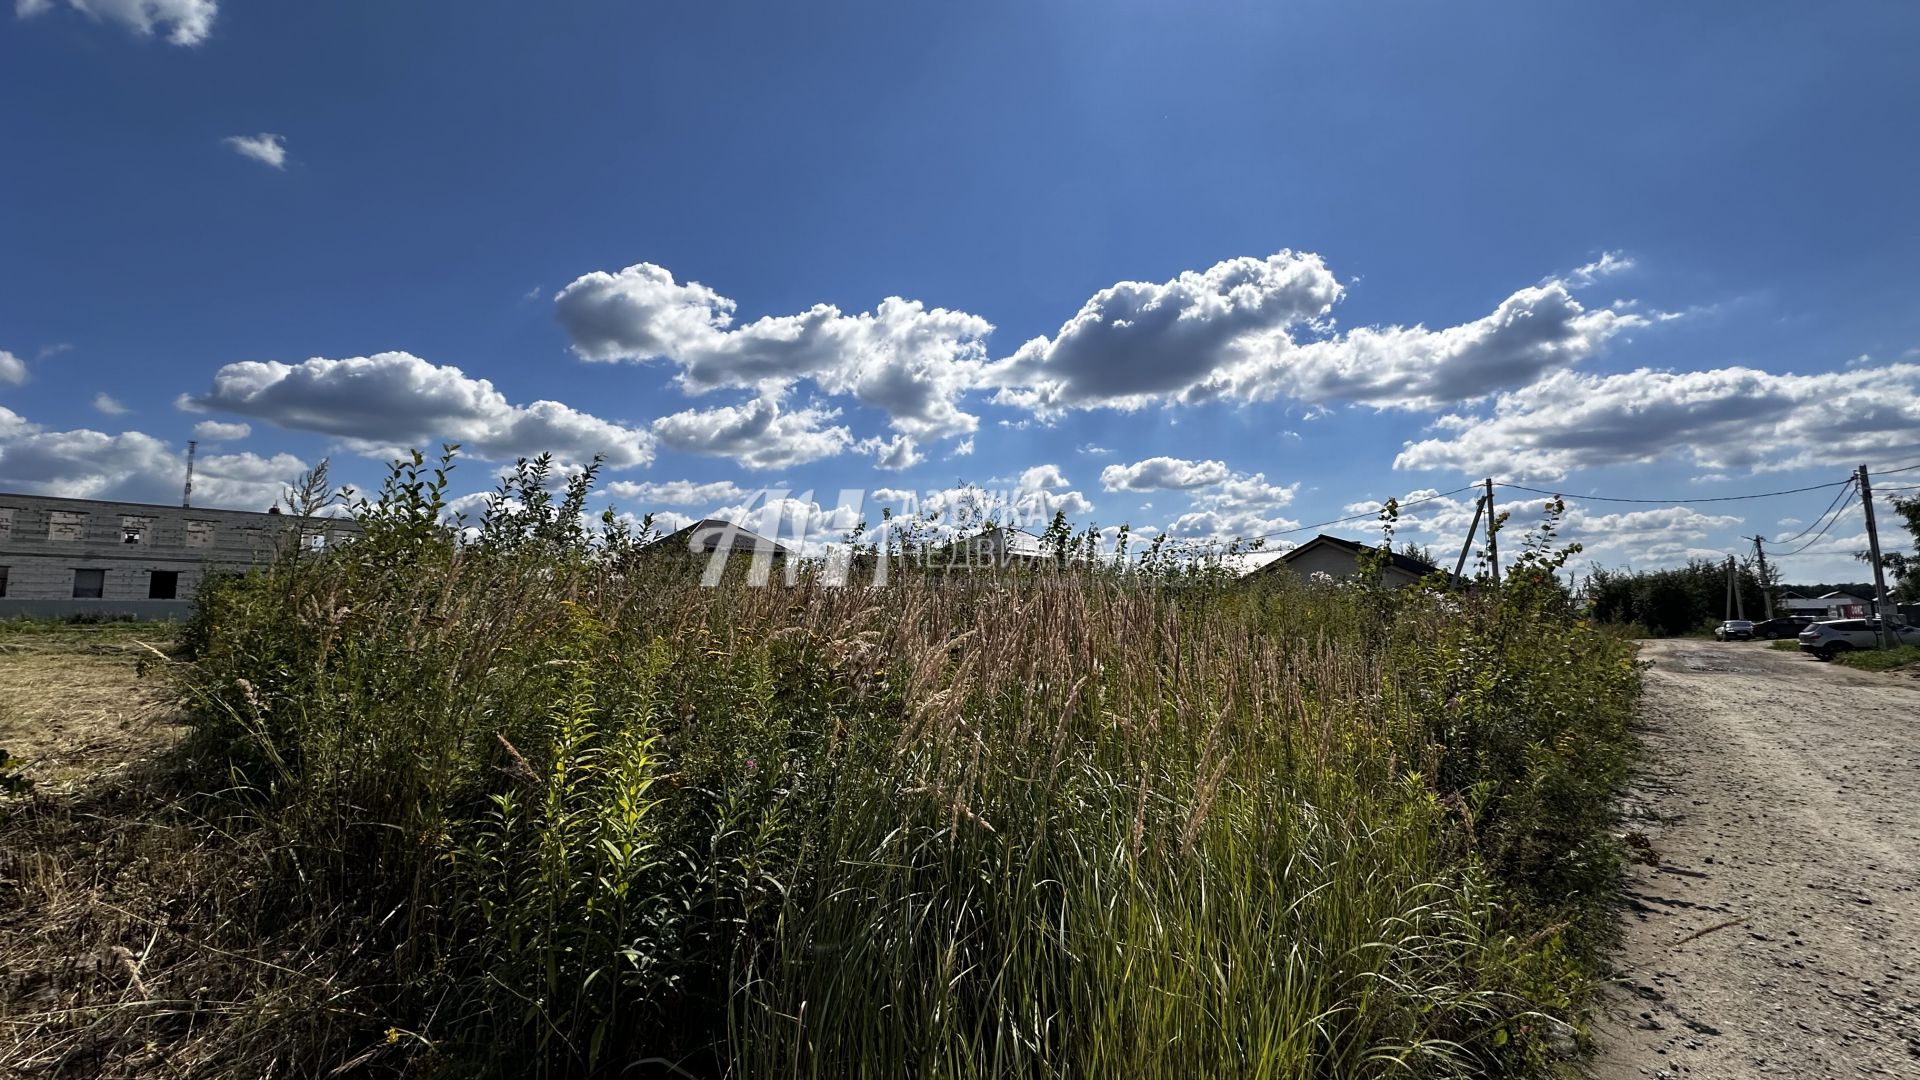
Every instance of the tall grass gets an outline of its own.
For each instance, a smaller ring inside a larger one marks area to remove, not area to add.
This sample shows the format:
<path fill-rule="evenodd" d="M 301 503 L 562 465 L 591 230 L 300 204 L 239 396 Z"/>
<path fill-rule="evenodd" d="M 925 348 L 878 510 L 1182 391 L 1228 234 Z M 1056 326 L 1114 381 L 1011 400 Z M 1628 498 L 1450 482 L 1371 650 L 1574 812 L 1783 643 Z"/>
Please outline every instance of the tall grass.
<path fill-rule="evenodd" d="M 276 888 L 293 910 L 360 912 L 342 937 L 383 941 L 383 1012 L 359 1017 L 366 1046 L 315 1043 L 313 1060 L 376 1060 L 422 1075 L 1260 1077 L 1518 1074 L 1542 1067 L 1572 1028 L 1603 934 L 1602 900 L 1618 864 L 1607 833 L 1636 679 L 1629 643 L 1574 620 L 1542 575 L 1522 573 L 1503 594 L 1201 580 L 1182 587 L 1104 571 L 937 580 L 897 575 L 886 589 L 830 585 L 808 573 L 794 586 L 701 588 L 681 560 L 657 558 L 619 529 L 592 536 L 579 524 L 586 483 L 551 502 L 536 474 L 465 543 L 440 524 L 445 475 L 415 461 L 360 510 L 360 540 L 203 591 L 184 684 L 200 746 L 217 748 L 227 823 L 271 837 Z"/>

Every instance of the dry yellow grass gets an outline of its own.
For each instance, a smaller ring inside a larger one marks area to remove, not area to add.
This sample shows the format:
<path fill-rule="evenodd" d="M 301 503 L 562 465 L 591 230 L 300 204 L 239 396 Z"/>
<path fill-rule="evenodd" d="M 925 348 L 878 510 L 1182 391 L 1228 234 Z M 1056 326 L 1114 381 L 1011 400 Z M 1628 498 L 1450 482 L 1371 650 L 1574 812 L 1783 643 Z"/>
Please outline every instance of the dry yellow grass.
<path fill-rule="evenodd" d="M 69 783 L 150 754 L 172 742 L 176 732 L 163 680 L 142 676 L 143 661 L 158 660 L 154 649 L 168 646 L 171 626 L 127 627 L 21 628 L 0 626 L 0 746 L 25 763 L 23 774 L 40 785 Z"/>
<path fill-rule="evenodd" d="M 178 765 L 164 754 L 178 739 L 165 679 L 142 667 L 163 661 L 174 628 L 154 625 L 82 627 L 0 623 L 0 745 L 22 760 L 35 788 L 29 796 L 0 801 L 0 1077 L 187 1077 L 209 1068 L 236 1024 L 271 1025 L 283 1010 L 323 1009 L 330 992 L 324 977 L 300 976 L 311 959 L 298 935 L 282 942 L 258 933 L 244 883 L 260 872 L 258 846 L 230 844 L 198 819 L 173 774 Z M 290 1061 L 250 1060 L 223 1063 L 235 1076 L 287 1073 Z M 315 964 L 324 973 L 341 965 Z"/>

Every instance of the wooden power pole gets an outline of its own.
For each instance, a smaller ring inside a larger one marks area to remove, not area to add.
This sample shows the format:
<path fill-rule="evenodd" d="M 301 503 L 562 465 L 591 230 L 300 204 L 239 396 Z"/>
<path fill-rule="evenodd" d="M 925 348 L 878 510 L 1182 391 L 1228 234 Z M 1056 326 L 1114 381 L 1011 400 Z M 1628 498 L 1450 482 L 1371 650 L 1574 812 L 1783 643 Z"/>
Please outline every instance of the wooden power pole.
<path fill-rule="evenodd" d="M 1484 498 L 1476 500 L 1476 510 L 1468 533 L 1462 547 L 1454 573 L 1454 581 L 1459 580 L 1486 505 Z"/>
<path fill-rule="evenodd" d="M 1734 617 L 1735 575 L 1733 556 L 1729 555 L 1727 559 L 1727 589 L 1724 607 L 1723 622 L 1731 621 Z"/>
<path fill-rule="evenodd" d="M 1875 585 L 1875 605 L 1877 638 L 1884 649 L 1899 644 L 1893 632 L 1893 620 L 1888 610 L 1888 601 L 1875 518 L 1868 468 L 1864 463 L 1857 469 Z"/>
<path fill-rule="evenodd" d="M 1765 618 L 1770 621 L 1774 618 L 1774 612 L 1771 580 L 1764 552 L 1764 536 L 1757 535 L 1751 538 L 1754 542 L 1760 585 L 1765 606 Z"/>
<path fill-rule="evenodd" d="M 1490 566 L 1493 583 L 1497 591 L 1500 581 L 1500 575 L 1497 544 L 1497 518 L 1495 513 L 1494 482 L 1490 477 L 1485 480 L 1485 509 L 1488 525 L 1488 542 Z"/>

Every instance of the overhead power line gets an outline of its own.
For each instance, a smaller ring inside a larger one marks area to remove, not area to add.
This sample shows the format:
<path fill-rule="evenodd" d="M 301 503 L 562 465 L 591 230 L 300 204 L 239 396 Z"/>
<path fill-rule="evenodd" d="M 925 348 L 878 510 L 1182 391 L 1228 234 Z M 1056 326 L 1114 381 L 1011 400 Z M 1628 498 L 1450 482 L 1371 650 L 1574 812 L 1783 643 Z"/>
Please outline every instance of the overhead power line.
<path fill-rule="evenodd" d="M 1787 489 L 1727 496 L 1672 498 L 1625 497 L 1596 495 L 1579 495 L 1502 481 L 1494 481 L 1494 486 L 1511 490 L 1564 499 L 1571 502 L 1602 502 L 1645 505 L 1676 506 L 1756 500 L 1840 488 L 1835 499 L 1816 521 L 1816 525 L 1843 506 L 1858 478 L 1852 475 L 1842 480 Z M 1342 517 L 1289 529 L 1241 537 L 1246 540 L 1270 539 L 1315 531 L 1330 526 L 1378 518 L 1379 510 Z M 1398 502 L 1399 508 L 1405 509 L 1447 498 L 1477 489 L 1480 485 L 1473 484 L 1414 500 Z M 1879 476 L 1920 471 L 1920 462 L 1908 466 L 1875 471 Z M 1839 518 L 1835 515 L 1808 544 L 1786 555 L 1797 554 L 1816 542 Z M 1794 542 L 1807 535 L 1814 525 L 1798 534 L 1773 543 Z M 1920 485 L 1897 487 L 1880 487 L 1880 491 L 1920 490 Z"/>
<path fill-rule="evenodd" d="M 1776 553 L 1775 558 L 1793 557 L 1805 552 L 1819 542 L 1843 515 L 1850 502 L 1844 499 L 1837 502 L 1826 517 L 1825 523 L 1806 543 L 1792 551 L 1781 553 Z M 1842 495 L 1855 493 L 1853 486 L 1849 485 Z"/>
<path fill-rule="evenodd" d="M 1570 501 L 1589 501 L 1668 505 L 1681 505 L 1749 500 L 1795 494 L 1844 486 L 1854 482 L 1850 479 L 1803 487 L 1775 491 L 1729 496 L 1672 499 L 1615 497 L 1592 495 L 1577 495 L 1497 481 L 1495 486 L 1563 498 Z"/>
<path fill-rule="evenodd" d="M 1832 503 L 1801 531 L 1789 536 L 1776 538 L 1773 542 L 1776 546 L 1780 546 L 1797 542 L 1818 527 L 1821 521 L 1848 497 L 1853 489 L 1853 485 L 1850 481 L 1836 495 Z"/>
<path fill-rule="evenodd" d="M 1377 518 L 1380 511 L 1373 511 L 1278 531 L 1240 538 L 1249 540 L 1271 538 L 1318 530 L 1327 526 Z M 1475 489 L 1478 485 L 1468 485 L 1450 491 L 1398 503 L 1398 508 L 1403 509 L 1443 499 Z"/>

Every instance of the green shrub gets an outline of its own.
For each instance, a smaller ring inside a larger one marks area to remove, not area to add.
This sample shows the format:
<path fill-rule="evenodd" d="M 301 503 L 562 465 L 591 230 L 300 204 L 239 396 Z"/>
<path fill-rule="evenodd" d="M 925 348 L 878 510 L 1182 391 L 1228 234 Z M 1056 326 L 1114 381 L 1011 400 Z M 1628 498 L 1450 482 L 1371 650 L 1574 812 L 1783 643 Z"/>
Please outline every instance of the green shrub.
<path fill-rule="evenodd" d="M 0 795 L 24 795 L 32 791 L 32 781 L 20 771 L 25 763 L 14 757 L 4 748 L 0 748 Z"/>

